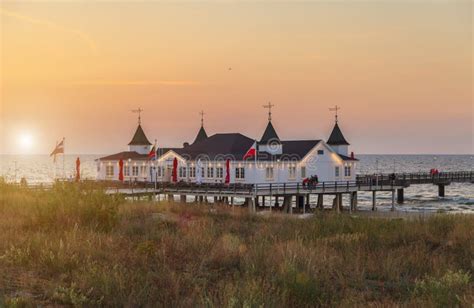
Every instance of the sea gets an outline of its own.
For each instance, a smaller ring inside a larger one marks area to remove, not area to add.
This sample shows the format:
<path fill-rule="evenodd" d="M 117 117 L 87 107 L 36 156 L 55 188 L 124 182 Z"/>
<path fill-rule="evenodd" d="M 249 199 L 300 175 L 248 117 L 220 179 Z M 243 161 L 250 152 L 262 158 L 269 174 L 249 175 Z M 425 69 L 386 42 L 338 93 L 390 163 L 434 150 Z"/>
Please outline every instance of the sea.
<path fill-rule="evenodd" d="M 81 175 L 83 179 L 95 179 L 97 172 L 96 159 L 105 155 L 67 155 L 59 157 L 55 163 L 48 155 L 0 155 L 0 175 L 8 182 L 19 182 L 21 178 L 25 178 L 28 183 L 51 183 L 58 177 L 73 178 L 75 171 L 75 161 L 78 156 L 81 161 Z M 433 167 L 441 172 L 446 171 L 474 171 L 474 155 L 359 155 L 358 172 L 360 174 L 415 172 L 429 172 Z M 410 212 L 424 212 L 428 213 L 435 212 L 462 213 L 474 214 L 474 184 L 466 183 L 453 183 L 446 187 L 446 197 L 438 197 L 437 186 L 431 185 L 413 185 L 405 190 L 405 204 L 395 206 L 397 211 Z M 377 210 L 382 211 L 389 211 L 391 206 L 391 192 L 377 192 Z M 358 205 L 361 210 L 370 210 L 372 203 L 372 193 L 358 192 Z M 347 199 L 343 201 L 346 206 L 349 202 Z M 330 206 L 329 198 L 325 203 Z"/>

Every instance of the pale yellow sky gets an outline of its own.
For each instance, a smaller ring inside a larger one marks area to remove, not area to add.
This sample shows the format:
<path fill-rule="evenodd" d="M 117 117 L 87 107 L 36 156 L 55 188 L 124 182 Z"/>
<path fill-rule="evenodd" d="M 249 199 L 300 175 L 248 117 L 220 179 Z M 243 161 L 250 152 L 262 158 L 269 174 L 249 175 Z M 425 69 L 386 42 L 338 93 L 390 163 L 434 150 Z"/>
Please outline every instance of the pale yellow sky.
<path fill-rule="evenodd" d="M 205 125 L 209 134 L 217 132 L 241 132 L 253 138 L 260 138 L 266 123 L 266 112 L 261 106 L 271 100 L 274 104 L 274 125 L 283 139 L 327 139 L 333 124 L 333 116 L 327 108 L 337 104 L 341 106 L 340 121 L 343 131 L 357 153 L 473 153 L 473 139 L 472 22 L 473 6 L 470 1 L 421 1 L 253 2 L 123 2 L 12 2 L 4 1 L 0 3 L 1 47 L 1 132 L 0 153 L 23 153 L 26 147 L 18 144 L 18 136 L 31 135 L 35 146 L 28 153 L 48 153 L 57 139 L 66 136 L 69 153 L 108 153 L 124 149 L 135 129 L 136 119 L 130 110 L 139 106 L 145 110 L 143 116 L 144 128 L 150 140 L 157 138 L 160 146 L 176 146 L 193 139 L 199 127 L 199 110 L 204 109 L 206 113 Z"/>

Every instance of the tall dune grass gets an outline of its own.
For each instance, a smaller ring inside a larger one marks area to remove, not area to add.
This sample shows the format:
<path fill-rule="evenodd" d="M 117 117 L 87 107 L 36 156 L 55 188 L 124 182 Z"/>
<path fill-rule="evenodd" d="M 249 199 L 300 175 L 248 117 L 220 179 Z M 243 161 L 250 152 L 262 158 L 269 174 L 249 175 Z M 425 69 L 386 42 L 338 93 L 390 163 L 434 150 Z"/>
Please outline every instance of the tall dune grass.
<path fill-rule="evenodd" d="M 206 206 L 140 202 L 131 203 L 117 197 L 108 196 L 91 186 L 58 183 L 51 191 L 33 191 L 0 183 L 0 306 L 66 305 L 81 306 L 206 306 L 217 307 L 360 306 L 365 305 L 392 306 L 469 306 L 474 300 L 473 264 L 474 256 L 474 217 L 441 215 L 419 220 L 386 220 L 317 213 L 313 218 L 303 220 L 277 214 L 267 217 L 250 214 L 245 210 Z"/>

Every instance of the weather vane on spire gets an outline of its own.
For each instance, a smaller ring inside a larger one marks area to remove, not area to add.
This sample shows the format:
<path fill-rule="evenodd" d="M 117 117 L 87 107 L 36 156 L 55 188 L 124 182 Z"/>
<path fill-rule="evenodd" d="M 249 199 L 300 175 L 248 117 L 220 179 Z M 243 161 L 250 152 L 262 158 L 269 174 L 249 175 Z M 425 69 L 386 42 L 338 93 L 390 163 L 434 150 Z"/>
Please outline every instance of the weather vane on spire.
<path fill-rule="evenodd" d="M 338 110 L 342 109 L 336 105 L 334 108 L 329 108 L 330 111 L 335 111 L 335 122 L 338 123 Z"/>
<path fill-rule="evenodd" d="M 140 108 L 142 107 L 140 107 L 137 109 L 132 110 L 133 113 L 138 113 L 138 124 L 141 125 L 141 112 L 144 110 Z"/>
<path fill-rule="evenodd" d="M 203 128 L 204 120 L 204 116 L 205 114 L 203 110 L 202 109 L 200 113 L 199 113 L 201 116 L 201 125 Z"/>
<path fill-rule="evenodd" d="M 271 121 L 272 117 L 272 111 L 271 113 L 272 107 L 276 106 L 273 103 L 272 105 L 270 101 L 267 105 L 263 105 L 264 108 L 268 108 L 269 109 L 268 114 L 268 120 Z"/>

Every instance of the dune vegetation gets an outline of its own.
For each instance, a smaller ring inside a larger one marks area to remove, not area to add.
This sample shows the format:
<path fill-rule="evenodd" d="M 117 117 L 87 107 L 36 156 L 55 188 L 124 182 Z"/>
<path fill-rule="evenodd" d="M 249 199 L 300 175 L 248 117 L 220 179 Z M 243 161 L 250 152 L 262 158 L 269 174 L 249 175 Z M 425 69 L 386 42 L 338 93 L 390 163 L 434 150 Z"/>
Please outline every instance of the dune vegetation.
<path fill-rule="evenodd" d="M 37 306 L 178 306 L 238 307 L 347 306 L 470 306 L 474 301 L 474 216 L 442 214 L 423 219 L 377 219 L 353 215 L 316 212 L 312 218 L 302 219 L 281 214 L 255 215 L 244 209 L 205 205 L 156 203 L 151 201 L 129 202 L 119 197 L 107 196 L 101 190 L 89 185 L 57 184 L 49 191 L 33 190 L 0 183 L 0 306 L 22 307 Z"/>

